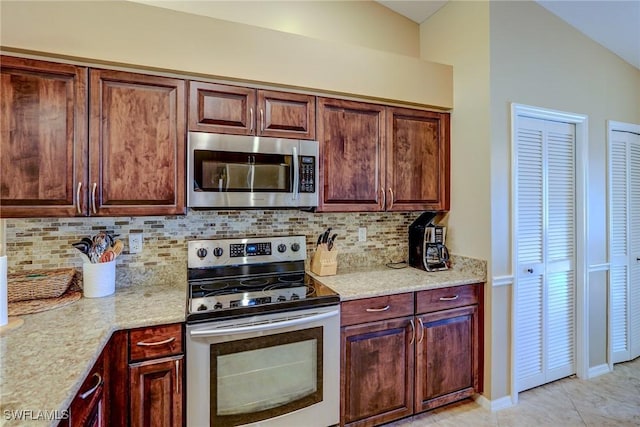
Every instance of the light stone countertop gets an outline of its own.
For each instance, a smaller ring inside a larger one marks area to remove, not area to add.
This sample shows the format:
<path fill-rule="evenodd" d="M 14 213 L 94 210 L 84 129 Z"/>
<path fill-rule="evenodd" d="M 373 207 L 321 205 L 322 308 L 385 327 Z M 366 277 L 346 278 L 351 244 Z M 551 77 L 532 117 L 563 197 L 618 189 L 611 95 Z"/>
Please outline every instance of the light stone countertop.
<path fill-rule="evenodd" d="M 39 411 L 62 411 L 68 408 L 76 393 L 114 331 L 124 329 L 185 321 L 186 297 L 186 280 L 181 284 L 136 285 L 117 289 L 115 295 L 99 298 L 83 298 L 67 306 L 44 312 L 21 316 L 25 323 L 20 327 L 6 332 L 0 338 L 0 426 L 56 426 L 59 420 L 49 420 Z M 33 411 L 21 420 L 11 419 L 11 411 Z"/>
<path fill-rule="evenodd" d="M 404 268 L 391 268 L 383 266 L 379 266 L 362 269 L 356 269 L 338 270 L 338 274 L 331 276 L 319 276 L 311 273 L 315 279 L 339 293 L 342 301 L 409 292 L 454 286 L 486 282 L 486 265 L 484 261 L 463 257 L 454 257 L 452 268 L 444 271 L 428 272 L 408 266 Z"/>
<path fill-rule="evenodd" d="M 9 419 L 12 411 L 31 411 L 34 418 L 42 411 L 63 411 L 68 407 L 113 332 L 117 330 L 185 321 L 186 297 L 186 281 L 168 276 L 165 284 L 156 284 L 153 280 L 143 284 L 117 288 L 114 295 L 101 298 L 83 298 L 67 306 L 45 312 L 22 316 L 24 323 L 21 327 L 4 333 L 0 338 L 0 426 L 55 426 L 59 421 L 46 419 L 32 420 Z M 440 272 L 427 272 L 410 267 L 395 269 L 379 266 L 350 270 L 339 270 L 336 276 L 313 276 L 340 294 L 342 301 L 369 297 L 468 284 L 486 282 L 486 265 L 484 261 L 454 256 L 452 269 Z"/>

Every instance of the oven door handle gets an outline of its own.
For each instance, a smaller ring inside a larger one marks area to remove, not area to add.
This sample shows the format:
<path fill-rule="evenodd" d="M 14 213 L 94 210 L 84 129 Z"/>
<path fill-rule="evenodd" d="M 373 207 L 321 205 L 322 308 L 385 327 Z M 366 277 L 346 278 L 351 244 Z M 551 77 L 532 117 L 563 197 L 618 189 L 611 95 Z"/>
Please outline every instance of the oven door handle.
<path fill-rule="evenodd" d="M 226 327 L 211 329 L 193 330 L 188 332 L 192 338 L 198 337 L 202 338 L 215 336 L 253 332 L 269 330 L 305 324 L 325 319 L 339 315 L 339 310 L 332 310 L 332 311 L 280 321 L 276 321 L 267 323 L 256 324 L 248 326 L 234 327 Z"/>

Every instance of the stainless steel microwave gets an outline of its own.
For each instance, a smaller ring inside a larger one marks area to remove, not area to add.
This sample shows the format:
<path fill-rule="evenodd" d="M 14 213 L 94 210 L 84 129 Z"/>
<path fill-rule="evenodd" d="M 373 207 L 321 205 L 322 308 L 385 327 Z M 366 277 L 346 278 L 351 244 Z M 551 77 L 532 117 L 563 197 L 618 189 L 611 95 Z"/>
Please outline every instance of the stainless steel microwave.
<path fill-rule="evenodd" d="M 312 208 L 318 206 L 319 146 L 317 141 L 194 132 L 189 132 L 188 136 L 187 183 L 187 205 L 192 208 Z"/>

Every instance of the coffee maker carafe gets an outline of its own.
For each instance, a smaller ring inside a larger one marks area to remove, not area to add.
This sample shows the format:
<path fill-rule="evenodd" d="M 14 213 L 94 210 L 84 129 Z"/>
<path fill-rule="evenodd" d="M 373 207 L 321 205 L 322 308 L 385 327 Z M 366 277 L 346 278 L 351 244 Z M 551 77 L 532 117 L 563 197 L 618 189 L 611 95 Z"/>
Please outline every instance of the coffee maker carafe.
<path fill-rule="evenodd" d="M 409 228 L 409 264 L 414 267 L 429 271 L 440 271 L 448 269 L 449 255 L 448 250 L 445 245 L 446 227 L 434 224 L 433 221 L 437 213 L 435 212 L 424 212 Z"/>

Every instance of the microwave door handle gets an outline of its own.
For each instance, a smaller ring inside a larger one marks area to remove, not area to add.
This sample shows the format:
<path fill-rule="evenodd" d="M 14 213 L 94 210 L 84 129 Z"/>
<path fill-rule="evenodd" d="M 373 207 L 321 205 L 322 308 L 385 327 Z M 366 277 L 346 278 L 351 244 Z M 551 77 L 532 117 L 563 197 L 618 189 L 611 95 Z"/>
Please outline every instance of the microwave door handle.
<path fill-rule="evenodd" d="M 294 170 L 293 185 L 293 190 L 292 199 L 297 201 L 299 190 L 299 160 L 297 154 L 297 149 L 294 145 L 292 148 L 293 166 Z"/>
<path fill-rule="evenodd" d="M 248 159 L 249 167 L 247 173 L 247 188 L 249 188 L 250 192 L 253 192 L 254 180 L 254 162 L 256 161 L 251 158 L 255 159 L 254 156 L 249 156 Z"/>
<path fill-rule="evenodd" d="M 253 324 L 245 326 L 234 326 L 211 329 L 195 330 L 189 332 L 190 336 L 202 338 L 210 337 L 233 334 L 237 334 L 253 332 L 258 332 L 275 329 L 306 324 L 333 317 L 339 315 L 339 311 L 338 309 L 322 313 L 318 313 L 280 321 L 275 321 L 262 324 Z"/>

